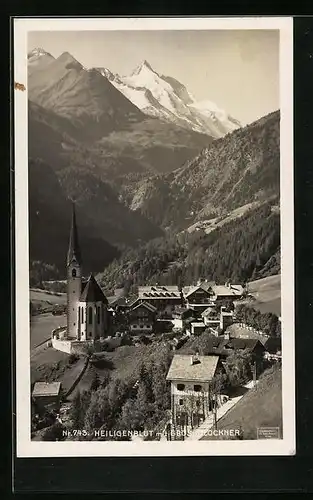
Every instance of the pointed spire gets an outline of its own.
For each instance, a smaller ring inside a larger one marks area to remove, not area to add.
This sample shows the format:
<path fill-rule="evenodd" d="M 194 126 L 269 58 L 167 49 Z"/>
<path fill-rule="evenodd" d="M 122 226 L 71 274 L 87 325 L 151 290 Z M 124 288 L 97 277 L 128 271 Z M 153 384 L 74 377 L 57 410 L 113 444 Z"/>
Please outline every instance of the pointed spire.
<path fill-rule="evenodd" d="M 78 264 L 81 264 L 81 254 L 79 245 L 77 227 L 76 222 L 76 218 L 75 205 L 73 201 L 72 204 L 72 223 L 71 228 L 69 245 L 67 257 L 67 265 L 69 265 L 74 258 L 76 260 Z"/>

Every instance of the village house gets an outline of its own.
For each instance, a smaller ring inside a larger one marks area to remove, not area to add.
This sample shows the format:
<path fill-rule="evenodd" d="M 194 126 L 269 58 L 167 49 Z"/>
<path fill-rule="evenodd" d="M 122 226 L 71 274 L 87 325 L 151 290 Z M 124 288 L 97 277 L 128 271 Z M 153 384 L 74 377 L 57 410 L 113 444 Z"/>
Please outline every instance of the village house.
<path fill-rule="evenodd" d="M 156 324 L 156 316 L 157 310 L 154 306 L 147 302 L 143 302 L 137 303 L 129 310 L 128 316 L 129 328 L 131 333 L 141 333 L 143 334 L 152 333 Z"/>
<path fill-rule="evenodd" d="M 208 307 L 201 313 L 201 318 L 205 325 L 208 327 L 216 328 L 220 326 L 220 315 L 215 305 L 212 305 Z"/>
<path fill-rule="evenodd" d="M 172 321 L 174 329 L 179 329 L 183 330 L 184 329 L 186 325 L 186 321 L 191 318 L 194 317 L 194 311 L 191 309 L 181 308 L 177 308 L 173 313 Z"/>
<path fill-rule="evenodd" d="M 234 311 L 228 311 L 223 307 L 221 307 L 220 316 L 219 321 L 220 319 L 219 329 L 220 327 L 221 332 L 224 332 L 233 322 Z"/>
<path fill-rule="evenodd" d="M 211 383 L 214 377 L 219 371 L 223 369 L 218 356 L 201 356 L 197 354 L 193 355 L 183 354 L 185 355 L 175 354 L 173 358 L 167 375 L 167 379 L 171 384 L 171 403 L 172 421 L 175 426 L 199 425 L 207 416 L 211 408 L 211 402 L 213 395 L 211 392 Z"/>
<path fill-rule="evenodd" d="M 226 282 L 225 285 L 216 285 L 212 286 L 212 289 L 214 293 L 216 303 L 222 303 L 226 301 L 230 301 L 239 300 L 243 297 L 245 289 L 242 285 L 236 285 L 229 283 L 231 282 Z"/>
<path fill-rule="evenodd" d="M 270 354 L 274 354 L 281 353 L 281 338 L 279 337 L 268 337 L 265 343 L 264 344 L 265 351 L 269 353 Z"/>
<path fill-rule="evenodd" d="M 190 335 L 200 335 L 205 331 L 206 327 L 205 323 L 200 321 L 193 321 L 186 325 L 186 333 Z"/>
<path fill-rule="evenodd" d="M 61 398 L 61 382 L 54 382 L 50 383 L 44 382 L 35 382 L 32 394 L 32 399 L 34 403 L 39 411 L 52 410 L 58 410 L 60 406 Z"/>
<path fill-rule="evenodd" d="M 230 349 L 237 350 L 249 350 L 250 352 L 258 357 L 262 357 L 264 352 L 265 352 L 265 349 L 262 343 L 257 339 L 252 339 L 230 338 L 225 345 L 225 347 Z"/>
<path fill-rule="evenodd" d="M 182 291 L 183 299 L 184 297 L 186 307 L 200 312 L 200 313 L 210 306 L 214 304 L 215 299 L 213 290 L 210 286 L 206 288 L 200 284 L 195 286 L 187 286 L 183 287 Z"/>
<path fill-rule="evenodd" d="M 158 285 L 154 286 L 138 286 L 138 295 L 137 302 L 144 302 L 148 303 L 156 308 L 158 312 L 168 317 L 172 317 L 173 312 L 177 307 L 181 307 L 183 305 L 183 301 L 181 293 L 178 286 L 161 286 Z"/>

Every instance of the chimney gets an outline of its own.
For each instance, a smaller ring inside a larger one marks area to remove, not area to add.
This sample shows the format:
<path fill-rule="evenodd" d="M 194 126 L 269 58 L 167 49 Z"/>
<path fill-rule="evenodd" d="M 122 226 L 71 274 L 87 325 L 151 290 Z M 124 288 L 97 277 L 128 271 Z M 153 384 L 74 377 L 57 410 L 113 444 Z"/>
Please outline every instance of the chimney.
<path fill-rule="evenodd" d="M 197 351 L 195 354 L 191 355 L 191 365 L 193 365 L 200 362 L 199 358 L 199 354 Z"/>

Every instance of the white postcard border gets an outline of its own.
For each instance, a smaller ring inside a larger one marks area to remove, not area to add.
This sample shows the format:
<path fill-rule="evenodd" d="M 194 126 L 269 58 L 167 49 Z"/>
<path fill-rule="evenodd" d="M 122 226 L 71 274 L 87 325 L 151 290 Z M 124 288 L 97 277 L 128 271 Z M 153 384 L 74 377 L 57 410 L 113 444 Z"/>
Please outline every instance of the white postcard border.
<path fill-rule="evenodd" d="M 290 455 L 295 454 L 295 369 L 294 346 L 294 251 L 293 172 L 293 19 L 288 17 L 256 17 L 228 18 L 70 18 L 14 18 L 14 82 L 26 85 L 26 91 L 14 90 L 15 147 L 15 269 L 16 303 L 15 312 L 16 338 L 16 441 L 17 457 L 124 456 L 187 456 Z M 280 101 L 281 123 L 280 133 L 281 195 L 281 256 L 282 350 L 283 356 L 282 363 L 283 431 L 283 439 L 230 441 L 151 442 L 31 442 L 30 407 L 30 364 L 29 347 L 30 343 L 29 292 L 28 207 L 28 159 L 27 128 L 28 120 L 27 97 L 27 32 L 34 31 L 126 30 L 208 30 L 274 29 L 280 31 Z"/>

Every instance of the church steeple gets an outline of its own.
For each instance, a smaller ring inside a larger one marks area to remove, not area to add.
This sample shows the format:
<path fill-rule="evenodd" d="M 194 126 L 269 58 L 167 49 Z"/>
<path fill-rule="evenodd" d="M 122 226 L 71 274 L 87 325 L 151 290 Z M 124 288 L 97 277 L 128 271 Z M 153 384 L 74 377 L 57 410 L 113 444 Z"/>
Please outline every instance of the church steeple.
<path fill-rule="evenodd" d="M 76 260 L 77 264 L 81 265 L 82 262 L 80 248 L 78 238 L 78 234 L 76 222 L 76 221 L 75 205 L 73 201 L 72 210 L 72 222 L 70 236 L 68 252 L 67 257 L 67 266 L 69 266 L 74 259 Z"/>

